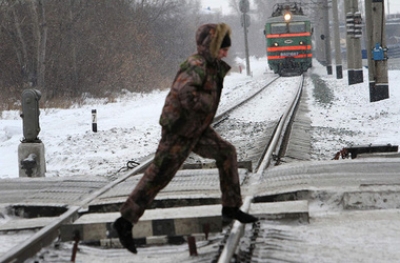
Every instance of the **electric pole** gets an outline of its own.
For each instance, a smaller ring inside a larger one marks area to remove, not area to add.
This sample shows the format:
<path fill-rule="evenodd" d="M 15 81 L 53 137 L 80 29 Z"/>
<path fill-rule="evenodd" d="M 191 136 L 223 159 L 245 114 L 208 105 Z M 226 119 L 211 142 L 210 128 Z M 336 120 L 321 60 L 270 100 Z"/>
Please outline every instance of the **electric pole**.
<path fill-rule="evenodd" d="M 336 73 L 337 79 L 342 79 L 343 77 L 342 57 L 341 56 L 340 35 L 339 27 L 338 6 L 337 0 L 332 0 L 332 10 L 334 25 L 333 24 L 334 30 L 334 35 L 335 51 L 335 55 Z"/>
<path fill-rule="evenodd" d="M 365 0 L 366 25 L 367 39 L 367 44 L 369 79 L 370 102 L 380 101 L 389 98 L 388 63 L 387 65 L 386 44 L 385 14 L 384 1 L 382 0 Z"/>
<path fill-rule="evenodd" d="M 348 73 L 348 77 L 349 85 L 351 85 L 363 82 L 363 78 L 361 46 L 361 40 L 362 26 L 361 13 L 358 9 L 358 0 L 345 0 L 346 26 L 346 39 L 347 51 Z"/>
<path fill-rule="evenodd" d="M 315 35 L 319 37 L 314 38 L 316 42 L 315 49 L 317 59 L 323 66 L 327 66 L 326 52 L 325 50 L 326 48 L 324 42 L 325 37 L 323 28 L 324 24 L 323 11 L 323 7 L 321 2 L 317 2 L 317 6 L 316 11 L 317 12 L 316 16 Z"/>
<path fill-rule="evenodd" d="M 248 28 L 250 25 L 250 17 L 248 14 L 250 5 L 248 0 L 240 0 L 239 4 L 239 8 L 242 13 L 241 20 L 241 24 L 244 29 L 245 52 L 246 60 L 246 68 L 247 76 L 249 76 L 251 75 L 249 58 L 248 39 L 247 35 L 248 29 Z"/>
<path fill-rule="evenodd" d="M 332 63 L 330 41 L 330 34 L 329 15 L 329 9 L 328 0 L 324 0 L 324 4 L 323 10 L 324 8 L 324 36 L 325 46 L 326 66 L 328 75 L 332 75 Z"/>

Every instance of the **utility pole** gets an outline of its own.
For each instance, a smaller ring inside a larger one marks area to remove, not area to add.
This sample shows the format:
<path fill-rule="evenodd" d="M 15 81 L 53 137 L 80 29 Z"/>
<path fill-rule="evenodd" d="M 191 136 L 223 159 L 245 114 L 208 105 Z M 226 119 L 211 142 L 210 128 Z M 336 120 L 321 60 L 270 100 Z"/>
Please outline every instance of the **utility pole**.
<path fill-rule="evenodd" d="M 316 11 L 317 12 L 316 17 L 315 34 L 317 36 L 315 40 L 316 41 L 316 45 L 315 45 L 317 60 L 324 66 L 328 65 L 327 64 L 326 59 L 325 53 L 326 54 L 325 50 L 325 46 L 323 42 L 325 38 L 325 36 L 323 32 L 323 21 L 324 21 L 322 8 L 322 4 L 321 2 L 317 2 L 317 6 Z"/>
<path fill-rule="evenodd" d="M 369 80 L 370 102 L 380 101 L 389 98 L 388 63 L 387 65 L 386 44 L 385 15 L 384 0 L 366 0 L 365 3 L 367 42 L 368 46 L 367 48 L 368 60 Z"/>
<path fill-rule="evenodd" d="M 363 76 L 361 50 L 361 39 L 362 27 L 361 14 L 358 9 L 358 0 L 345 0 L 346 26 L 346 30 L 347 34 L 346 39 L 347 51 L 348 73 L 348 77 L 349 85 L 351 85 L 363 82 Z"/>
<path fill-rule="evenodd" d="M 329 9 L 328 0 L 324 0 L 324 19 L 324 36 L 325 46 L 326 66 L 328 75 L 332 75 L 332 63 L 330 41 L 330 35 L 329 16 Z"/>
<path fill-rule="evenodd" d="M 332 10 L 334 25 L 333 24 L 334 30 L 334 35 L 335 51 L 335 55 L 336 73 L 337 79 L 342 79 L 343 77 L 342 57 L 341 56 L 340 35 L 339 27 L 338 6 L 337 0 L 332 0 Z"/>
<path fill-rule="evenodd" d="M 250 17 L 248 14 L 250 5 L 248 0 L 240 0 L 239 4 L 239 8 L 242 13 L 241 20 L 241 24 L 244 29 L 245 50 L 246 62 L 246 66 L 247 76 L 249 76 L 251 75 L 249 58 L 248 39 L 247 35 L 248 31 L 248 27 L 250 26 Z"/>

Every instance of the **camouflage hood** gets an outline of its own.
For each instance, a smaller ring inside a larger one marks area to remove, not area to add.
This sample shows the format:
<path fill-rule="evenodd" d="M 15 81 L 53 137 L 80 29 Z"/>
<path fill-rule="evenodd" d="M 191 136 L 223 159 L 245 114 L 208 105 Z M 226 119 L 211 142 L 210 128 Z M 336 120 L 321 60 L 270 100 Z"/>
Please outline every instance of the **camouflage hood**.
<path fill-rule="evenodd" d="M 182 63 L 169 92 L 166 98 L 160 119 L 160 124 L 166 132 L 188 138 L 198 138 L 210 126 L 217 111 L 223 86 L 223 80 L 230 68 L 228 64 L 222 60 L 217 59 L 221 45 L 226 34 L 230 34 L 230 29 L 228 25 L 222 23 L 220 24 L 208 24 L 200 26 L 196 35 L 196 41 L 198 48 L 198 52 L 190 56 Z"/>
<path fill-rule="evenodd" d="M 223 40 L 226 34 L 230 34 L 228 35 L 231 36 L 231 29 L 228 25 L 224 23 L 218 24 L 207 24 L 200 26 L 197 31 L 196 36 L 197 50 L 199 54 L 205 57 L 208 61 L 212 62 L 216 59 Z"/>

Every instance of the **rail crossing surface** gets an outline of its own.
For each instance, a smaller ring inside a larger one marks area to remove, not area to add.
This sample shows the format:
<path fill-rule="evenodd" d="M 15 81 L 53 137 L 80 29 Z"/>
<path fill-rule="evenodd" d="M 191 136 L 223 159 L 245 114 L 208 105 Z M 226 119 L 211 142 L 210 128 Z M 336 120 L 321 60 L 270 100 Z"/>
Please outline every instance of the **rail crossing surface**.
<path fill-rule="evenodd" d="M 258 183 L 247 184 L 242 180 L 255 175 L 244 169 L 240 169 L 244 196 L 254 195 L 254 202 L 249 211 L 264 219 L 277 220 L 288 218 L 307 223 L 310 217 L 309 202 L 324 202 L 331 197 L 329 193 L 336 195 L 338 202 L 337 206 L 349 211 L 359 210 L 398 209 L 400 205 L 400 185 L 399 181 L 400 161 L 397 153 L 378 157 L 362 156 L 354 160 L 310 162 L 295 162 L 285 165 L 273 167 L 263 174 Z M 187 170 L 179 172 L 173 182 L 163 190 L 158 197 L 159 201 L 166 200 L 172 202 L 186 202 L 188 206 L 179 208 L 162 208 L 147 210 L 140 223 L 134 229 L 136 236 L 144 238 L 142 245 L 174 243 L 192 234 L 200 241 L 205 239 L 204 226 L 208 222 L 210 234 L 221 232 L 220 219 L 220 205 L 214 204 L 200 206 L 194 205 L 204 199 L 211 203 L 219 198 L 218 172 L 214 168 L 203 170 Z M 96 189 L 107 183 L 105 178 L 37 178 L 29 180 L 24 178 L 2 180 L 0 191 L 8 195 L 1 195 L 1 205 L 11 204 L 18 207 L 33 208 L 38 211 L 55 213 L 67 205 L 82 199 Z M 105 193 L 89 205 L 78 220 L 61 226 L 61 240 L 71 240 L 75 230 L 80 230 L 82 241 L 96 241 L 103 246 L 116 248 L 115 241 L 110 235 L 110 224 L 119 216 L 118 212 L 97 212 L 89 213 L 91 204 L 98 210 L 100 204 L 110 210 L 110 203 L 117 204 L 125 199 L 126 195 L 142 175 L 136 175 L 118 187 L 119 191 L 113 190 Z M 0 227 L 0 232 L 39 228 L 51 222 L 52 216 L 38 218 L 14 220 L 9 224 L 5 224 Z"/>

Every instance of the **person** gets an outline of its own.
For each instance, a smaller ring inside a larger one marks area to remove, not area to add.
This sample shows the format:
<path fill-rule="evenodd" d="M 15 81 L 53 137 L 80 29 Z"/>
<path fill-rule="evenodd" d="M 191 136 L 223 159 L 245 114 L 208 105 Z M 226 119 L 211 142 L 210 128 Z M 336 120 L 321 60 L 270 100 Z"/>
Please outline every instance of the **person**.
<path fill-rule="evenodd" d="M 217 111 L 223 86 L 223 80 L 231 67 L 221 59 L 227 56 L 231 43 L 231 29 L 226 23 L 206 24 L 199 27 L 196 33 L 197 53 L 191 56 L 181 64 L 164 104 L 159 122 L 162 128 L 161 137 L 154 159 L 145 172 L 143 176 L 120 209 L 121 216 L 113 224 L 114 228 L 118 234 L 121 244 L 132 253 L 137 253 L 132 233 L 133 224 L 137 223 L 139 219 L 160 190 L 164 188 L 172 179 L 190 153 L 193 152 L 205 158 L 215 159 L 219 173 L 222 209 L 222 220 L 224 225 L 229 223 L 233 220 L 237 220 L 243 223 L 250 223 L 257 222 L 257 218 L 240 210 L 242 201 L 238 171 L 236 150 L 234 146 L 220 137 L 214 129 L 210 126 Z"/>

